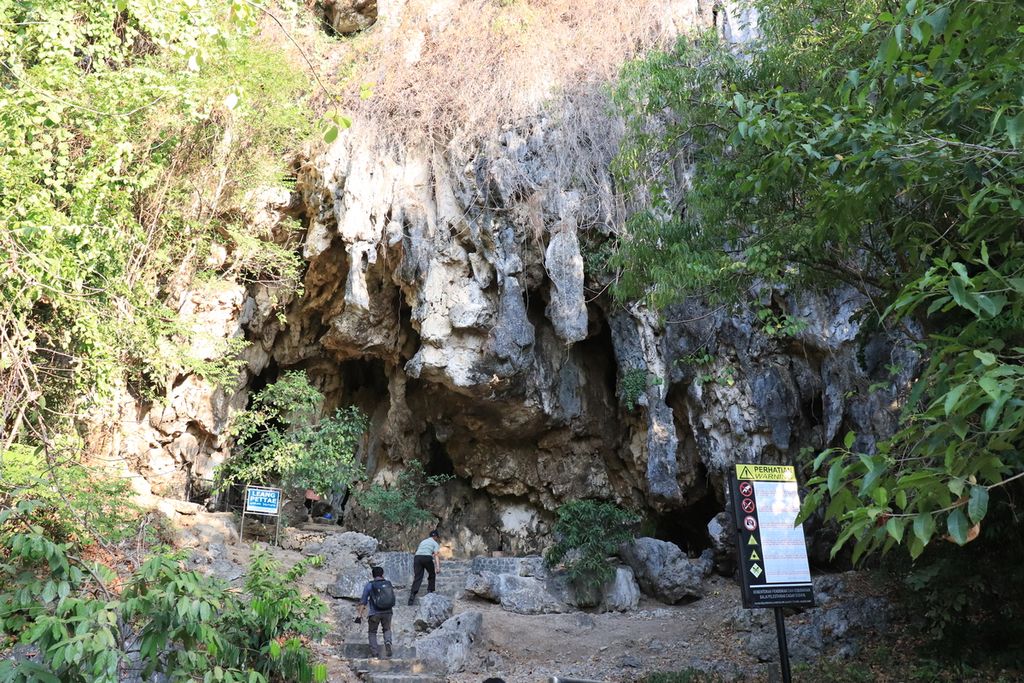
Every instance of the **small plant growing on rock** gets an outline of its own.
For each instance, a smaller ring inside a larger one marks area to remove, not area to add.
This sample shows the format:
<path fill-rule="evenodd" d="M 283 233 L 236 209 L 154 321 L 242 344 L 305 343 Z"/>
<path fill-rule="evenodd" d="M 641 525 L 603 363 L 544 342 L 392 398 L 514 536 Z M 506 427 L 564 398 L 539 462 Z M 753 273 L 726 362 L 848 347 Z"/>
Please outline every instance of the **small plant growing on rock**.
<path fill-rule="evenodd" d="M 445 474 L 427 475 L 421 462 L 413 460 L 398 476 L 394 485 L 390 487 L 379 484 L 373 484 L 365 491 L 356 494 L 359 503 L 369 511 L 378 514 L 388 522 L 394 524 L 415 524 L 429 520 L 433 517 L 429 512 L 419 507 L 419 501 L 429 490 L 441 485 L 455 477 Z"/>
<path fill-rule="evenodd" d="M 562 562 L 577 592 L 577 598 L 580 606 L 592 606 L 599 603 L 601 587 L 614 577 L 614 569 L 607 559 L 616 553 L 620 545 L 634 538 L 632 528 L 639 520 L 638 516 L 610 502 L 590 500 L 574 500 L 560 506 L 557 511 L 558 520 L 553 528 L 557 542 L 548 549 L 545 555 L 545 562 L 550 568 Z"/>

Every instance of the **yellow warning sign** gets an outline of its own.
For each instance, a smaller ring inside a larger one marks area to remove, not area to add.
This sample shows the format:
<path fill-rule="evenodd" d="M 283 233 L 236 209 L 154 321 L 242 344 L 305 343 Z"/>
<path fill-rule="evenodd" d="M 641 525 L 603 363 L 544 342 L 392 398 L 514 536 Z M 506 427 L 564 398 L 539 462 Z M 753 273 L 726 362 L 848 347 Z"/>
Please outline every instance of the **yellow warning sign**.
<path fill-rule="evenodd" d="M 751 554 L 749 558 L 749 559 L 753 561 L 756 560 L 760 560 L 760 556 L 757 554 L 756 550 L 752 550 Z"/>
<path fill-rule="evenodd" d="M 755 536 L 751 535 L 748 541 L 748 545 L 756 546 L 758 543 Z"/>
<path fill-rule="evenodd" d="M 795 481 L 795 468 L 792 466 L 768 465 L 746 464 L 737 464 L 736 467 L 737 478 L 741 480 L 766 481 Z"/>

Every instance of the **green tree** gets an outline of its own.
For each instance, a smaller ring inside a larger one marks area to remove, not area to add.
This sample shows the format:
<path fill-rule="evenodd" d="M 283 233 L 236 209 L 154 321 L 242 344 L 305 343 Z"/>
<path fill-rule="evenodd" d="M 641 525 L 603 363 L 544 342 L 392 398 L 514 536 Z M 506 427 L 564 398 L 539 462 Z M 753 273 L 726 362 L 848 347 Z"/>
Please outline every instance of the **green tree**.
<path fill-rule="evenodd" d="M 915 343 L 929 362 L 904 400 L 900 431 L 868 454 L 854 449 L 855 434 L 818 456 L 805 512 L 829 499 L 826 515 L 844 527 L 834 550 L 851 541 L 855 557 L 901 544 L 916 558 L 936 536 L 966 544 L 987 512 L 990 495 L 1024 476 L 1024 400 L 1024 146 L 1024 5 L 969 0 L 841 3 L 818 0 L 765 0 L 752 3 L 760 12 L 762 37 L 741 52 L 707 35 L 627 67 L 618 99 L 626 108 L 631 132 L 619 162 L 619 173 L 639 190 L 645 208 L 632 218 L 615 262 L 621 270 L 619 296 L 640 296 L 662 305 L 682 292 L 730 302 L 758 281 L 808 288 L 850 284 L 871 298 L 883 328 L 908 334 L 926 331 Z M 682 152 L 696 155 L 694 186 L 682 211 L 672 193 L 672 160 Z"/>
<path fill-rule="evenodd" d="M 568 502 L 558 507 L 554 533 L 556 541 L 545 553 L 545 561 L 548 567 L 563 563 L 577 591 L 577 598 L 581 606 L 592 606 L 598 604 L 601 596 L 600 589 L 614 577 L 614 570 L 608 559 L 617 553 L 620 546 L 634 537 L 632 527 L 640 520 L 636 515 L 610 502 L 582 499 Z"/>
<path fill-rule="evenodd" d="M 363 478 L 362 465 L 355 459 L 358 445 L 367 428 L 366 417 L 355 406 L 336 410 L 333 414 L 317 419 L 317 413 L 324 400 L 323 395 L 310 384 L 304 372 L 287 372 L 254 396 L 251 408 L 236 415 L 231 432 L 236 442 L 235 455 L 217 469 L 216 478 L 218 488 L 237 482 L 264 484 L 279 480 L 284 486 L 311 489 L 322 495 L 337 491 Z"/>
<path fill-rule="evenodd" d="M 389 524 L 398 524 L 408 527 L 434 519 L 432 514 L 421 507 L 422 501 L 428 492 L 454 478 L 448 474 L 427 475 L 421 462 L 413 459 L 398 475 L 393 485 L 389 486 L 373 482 L 366 490 L 356 492 L 357 501 L 368 511 L 379 515 Z"/>

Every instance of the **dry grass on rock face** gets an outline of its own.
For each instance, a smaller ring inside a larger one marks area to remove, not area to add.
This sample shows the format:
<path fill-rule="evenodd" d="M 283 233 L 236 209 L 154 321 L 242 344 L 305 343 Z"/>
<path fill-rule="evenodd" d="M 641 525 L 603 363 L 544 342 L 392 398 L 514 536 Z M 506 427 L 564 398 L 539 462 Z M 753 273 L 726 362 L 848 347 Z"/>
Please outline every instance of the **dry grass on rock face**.
<path fill-rule="evenodd" d="M 642 52 L 671 41 L 684 24 L 696 20 L 669 8 L 680 3 L 667 0 L 409 0 L 395 17 L 382 17 L 373 31 L 371 53 L 357 76 L 363 97 L 353 92 L 349 105 L 359 118 L 368 119 L 390 137 L 412 142 L 429 140 L 446 143 L 471 140 L 540 111 L 544 103 L 568 94 L 590 91 L 614 80 L 622 63 Z"/>

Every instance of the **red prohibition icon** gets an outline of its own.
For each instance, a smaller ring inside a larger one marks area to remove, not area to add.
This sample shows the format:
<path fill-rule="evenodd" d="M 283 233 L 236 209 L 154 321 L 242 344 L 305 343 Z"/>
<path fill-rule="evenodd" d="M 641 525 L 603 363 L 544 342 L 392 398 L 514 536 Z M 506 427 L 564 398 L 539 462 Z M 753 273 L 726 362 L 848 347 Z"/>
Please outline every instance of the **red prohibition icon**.
<path fill-rule="evenodd" d="M 749 516 L 744 517 L 743 523 L 746 530 L 753 533 L 757 528 L 757 520 L 753 516 L 747 515 Z"/>
<path fill-rule="evenodd" d="M 742 481 L 739 485 L 739 491 L 742 496 L 746 497 L 750 497 L 753 493 L 753 488 L 750 482 Z"/>
<path fill-rule="evenodd" d="M 750 498 L 744 498 L 741 502 L 741 507 L 744 512 L 749 514 L 754 512 L 755 508 L 755 502 Z"/>

